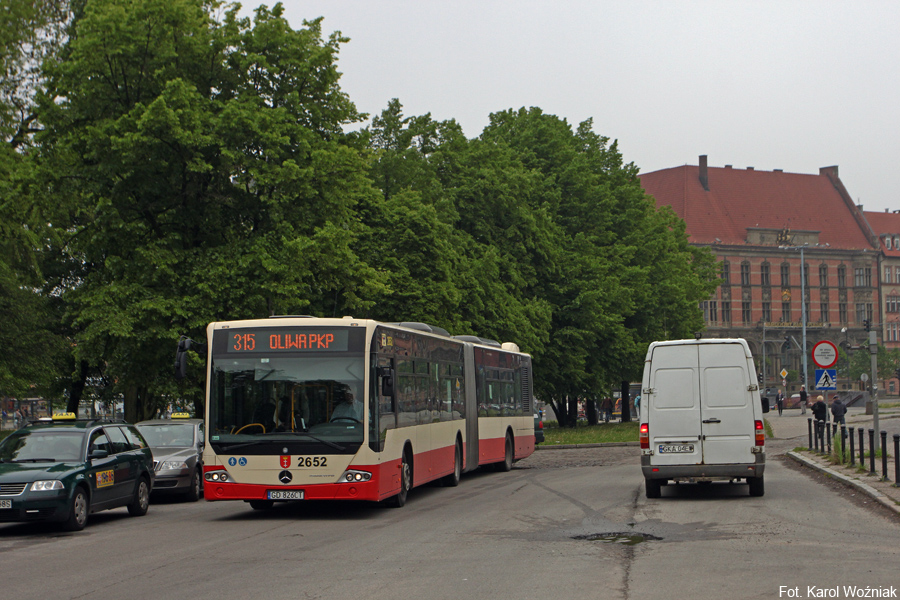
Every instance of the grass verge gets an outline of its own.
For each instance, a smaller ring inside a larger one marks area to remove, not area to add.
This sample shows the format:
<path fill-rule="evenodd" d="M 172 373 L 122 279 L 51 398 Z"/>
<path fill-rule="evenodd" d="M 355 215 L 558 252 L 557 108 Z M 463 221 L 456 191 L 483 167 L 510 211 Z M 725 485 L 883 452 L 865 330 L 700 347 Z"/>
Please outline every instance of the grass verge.
<path fill-rule="evenodd" d="M 623 423 L 616 423 L 612 422 L 593 426 L 580 422 L 576 428 L 560 428 L 556 421 L 545 421 L 544 426 L 545 441 L 538 446 L 549 446 L 569 444 L 579 444 L 625 442 L 637 442 L 639 423 L 635 421 Z"/>

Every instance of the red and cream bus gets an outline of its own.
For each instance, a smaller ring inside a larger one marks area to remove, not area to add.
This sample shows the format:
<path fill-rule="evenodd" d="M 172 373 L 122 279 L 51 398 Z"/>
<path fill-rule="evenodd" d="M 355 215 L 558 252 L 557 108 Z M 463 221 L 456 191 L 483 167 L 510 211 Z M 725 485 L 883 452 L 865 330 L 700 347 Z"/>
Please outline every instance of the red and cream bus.
<path fill-rule="evenodd" d="M 446 331 L 420 323 L 386 323 L 350 318 L 275 317 L 268 319 L 212 323 L 208 326 L 207 441 L 204 450 L 204 495 L 207 500 L 245 500 L 255 509 L 266 509 L 279 500 L 367 500 L 402 507 L 411 488 L 439 479 L 449 486 L 458 485 L 462 473 L 487 465 L 505 471 L 534 451 L 531 357 L 511 343 L 502 344 L 473 336 L 450 336 Z"/>

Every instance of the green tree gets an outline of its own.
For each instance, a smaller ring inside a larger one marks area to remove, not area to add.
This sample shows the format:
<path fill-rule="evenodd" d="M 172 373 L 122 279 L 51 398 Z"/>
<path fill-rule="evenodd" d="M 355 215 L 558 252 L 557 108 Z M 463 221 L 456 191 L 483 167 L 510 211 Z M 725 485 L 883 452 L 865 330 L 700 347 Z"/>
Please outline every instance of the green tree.
<path fill-rule="evenodd" d="M 41 175 L 48 192 L 45 211 L 60 227 L 59 262 L 70 267 L 56 281 L 76 343 L 76 359 L 98 370 L 110 384 L 109 393 L 126 398 L 126 418 L 140 419 L 177 395 L 201 403 L 203 372 L 193 368 L 194 376 L 177 387 L 171 376 L 176 339 L 183 333 L 201 341 L 208 321 L 302 312 L 331 316 L 368 308 L 381 285 L 378 274 L 357 258 L 351 247 L 360 231 L 355 211 L 356 202 L 375 193 L 367 178 L 360 138 L 343 133 L 343 127 L 363 118 L 339 87 L 335 59 L 343 38 L 337 33 L 324 40 L 319 19 L 294 31 L 284 18 L 281 4 L 257 9 L 253 18 L 239 18 L 236 6 L 228 7 L 218 21 L 220 3 L 197 0 L 98 0 L 88 4 L 64 61 L 51 71 L 49 93 L 41 98 L 41 120 L 49 127 L 41 137 Z"/>

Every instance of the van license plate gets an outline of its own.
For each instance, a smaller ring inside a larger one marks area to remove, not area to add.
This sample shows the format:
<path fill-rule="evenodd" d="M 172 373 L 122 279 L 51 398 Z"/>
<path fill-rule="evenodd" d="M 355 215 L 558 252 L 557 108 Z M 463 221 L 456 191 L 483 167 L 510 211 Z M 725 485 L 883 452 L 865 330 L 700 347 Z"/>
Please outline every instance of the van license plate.
<path fill-rule="evenodd" d="M 293 491 L 287 490 L 269 490 L 266 497 L 270 500 L 304 500 L 304 491 L 302 490 Z"/>
<path fill-rule="evenodd" d="M 694 444 L 659 444 L 659 454 L 682 453 L 694 453 Z"/>

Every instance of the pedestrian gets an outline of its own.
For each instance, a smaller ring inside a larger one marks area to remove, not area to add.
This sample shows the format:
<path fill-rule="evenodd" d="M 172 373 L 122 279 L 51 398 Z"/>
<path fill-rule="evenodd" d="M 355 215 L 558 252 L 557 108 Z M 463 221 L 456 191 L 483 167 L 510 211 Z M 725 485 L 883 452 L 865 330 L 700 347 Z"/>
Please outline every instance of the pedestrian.
<path fill-rule="evenodd" d="M 634 405 L 636 416 L 639 421 L 640 418 L 640 403 L 641 397 L 640 395 L 636 395 L 634 401 Z"/>
<path fill-rule="evenodd" d="M 807 407 L 808 399 L 808 395 L 804 385 L 802 385 L 799 393 L 800 397 L 801 414 L 805 415 Z"/>
<path fill-rule="evenodd" d="M 784 395 L 783 390 L 779 389 L 776 396 L 776 404 L 779 416 L 782 416 L 784 405 Z"/>
<path fill-rule="evenodd" d="M 610 397 L 606 397 L 602 400 L 600 406 L 602 417 L 607 424 L 612 417 L 612 401 Z"/>
<path fill-rule="evenodd" d="M 827 405 L 825 404 L 823 396 L 819 395 L 812 407 L 812 411 L 816 421 L 826 421 L 827 417 Z"/>
<path fill-rule="evenodd" d="M 831 412 L 833 416 L 833 421 L 835 424 L 846 425 L 845 416 L 847 409 L 845 405 L 841 401 L 838 395 L 836 393 L 833 397 L 833 402 L 831 408 Z"/>

